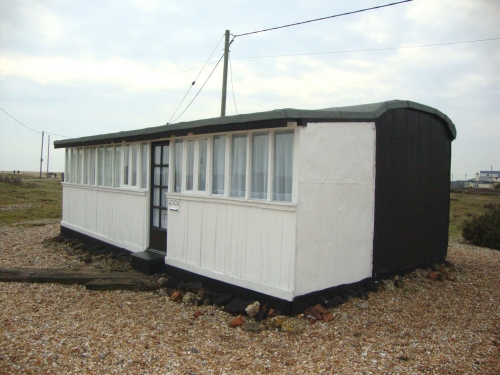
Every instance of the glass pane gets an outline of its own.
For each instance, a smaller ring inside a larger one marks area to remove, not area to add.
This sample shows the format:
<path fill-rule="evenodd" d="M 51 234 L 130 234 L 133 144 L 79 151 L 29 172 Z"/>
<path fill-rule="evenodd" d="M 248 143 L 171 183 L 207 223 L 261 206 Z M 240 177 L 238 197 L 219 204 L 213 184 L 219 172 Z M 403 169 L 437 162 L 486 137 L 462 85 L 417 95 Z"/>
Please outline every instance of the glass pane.
<path fill-rule="evenodd" d="M 169 167 L 164 167 L 162 168 L 161 185 L 167 187 L 168 187 L 168 179 Z"/>
<path fill-rule="evenodd" d="M 89 176 L 89 184 L 91 185 L 95 185 L 96 183 L 96 155 L 97 151 L 96 148 L 91 148 L 90 151 L 90 157 Z"/>
<path fill-rule="evenodd" d="M 167 206 L 167 199 L 166 197 L 167 189 L 163 188 L 162 190 L 161 188 L 161 207 L 166 208 Z"/>
<path fill-rule="evenodd" d="M 268 142 L 269 136 L 267 133 L 261 133 L 259 134 L 254 134 L 252 138 L 252 154 L 251 177 L 251 193 L 249 197 L 259 199 L 267 199 L 268 171 L 268 154 L 269 146 Z"/>
<path fill-rule="evenodd" d="M 83 149 L 78 149 L 78 157 L 77 176 L 77 183 L 81 184 L 82 183 L 83 167 L 84 153 Z"/>
<path fill-rule="evenodd" d="M 290 202 L 292 199 L 292 188 L 293 166 L 293 132 L 277 132 L 275 135 L 274 150 L 274 165 L 273 188 L 273 200 L 280 201 L 286 201 Z"/>
<path fill-rule="evenodd" d="M 148 143 L 144 143 L 140 146 L 142 147 L 141 164 L 141 188 L 145 189 L 147 186 L 148 163 Z"/>
<path fill-rule="evenodd" d="M 70 181 L 70 177 L 71 159 L 71 149 L 69 148 L 65 150 L 65 162 L 66 160 L 65 167 L 64 182 L 68 182 Z"/>
<path fill-rule="evenodd" d="M 107 186 L 112 186 L 112 181 L 113 171 L 112 167 L 113 157 L 113 147 L 108 145 L 105 149 L 105 157 L 104 178 L 104 185 Z"/>
<path fill-rule="evenodd" d="M 113 185 L 114 187 L 118 187 L 120 186 L 120 182 L 121 162 L 121 146 L 116 146 L 115 149 L 114 156 L 113 177 Z"/>
<path fill-rule="evenodd" d="M 161 147 L 163 147 L 162 158 L 162 164 L 167 165 L 165 164 L 169 164 L 169 145 L 165 145 Z"/>
<path fill-rule="evenodd" d="M 231 175 L 231 196 L 238 197 L 245 197 L 246 186 L 246 173 L 247 139 L 247 135 L 235 135 L 232 140 Z"/>
<path fill-rule="evenodd" d="M 124 148 L 124 156 L 123 175 L 123 181 L 124 185 L 128 185 L 129 183 L 129 151 L 130 147 L 129 145 L 125 145 Z"/>
<path fill-rule="evenodd" d="M 137 186 L 137 175 L 138 165 L 139 145 L 137 144 L 133 144 L 131 150 L 132 154 L 131 169 L 131 183 L 130 181 L 131 186 Z"/>
<path fill-rule="evenodd" d="M 168 211 L 163 209 L 161 210 L 162 218 L 161 227 L 165 229 L 167 229 L 168 219 Z"/>
<path fill-rule="evenodd" d="M 154 164 L 162 164 L 160 163 L 161 159 L 161 146 L 155 146 L 154 151 Z"/>
<path fill-rule="evenodd" d="M 90 163 L 90 152 L 89 148 L 85 148 L 84 151 L 84 160 L 83 179 L 83 184 L 88 184 L 89 171 Z"/>
<path fill-rule="evenodd" d="M 154 180 L 153 184 L 156 185 L 160 185 L 161 183 L 161 167 L 154 167 Z"/>
<path fill-rule="evenodd" d="M 153 191 L 153 205 L 156 206 L 160 206 L 160 199 L 161 189 L 159 188 L 154 188 Z"/>
<path fill-rule="evenodd" d="M 182 160 L 183 144 L 183 140 L 179 140 L 175 142 L 175 182 L 174 184 L 175 192 L 181 192 L 182 176 Z"/>
<path fill-rule="evenodd" d="M 194 167 L 194 140 L 191 140 L 187 142 L 187 161 L 186 182 L 186 190 L 193 190 Z"/>
<path fill-rule="evenodd" d="M 160 227 L 160 209 L 156 208 L 154 208 L 153 211 L 153 226 L 156 227 Z"/>
<path fill-rule="evenodd" d="M 198 191 L 206 191 L 206 180 L 207 158 L 207 139 L 199 139 L 199 149 L 198 172 Z"/>
<path fill-rule="evenodd" d="M 103 185 L 104 161 L 104 147 L 99 147 L 98 149 L 97 162 L 97 185 Z"/>
<path fill-rule="evenodd" d="M 71 152 L 72 152 L 71 163 L 71 172 L 70 174 L 72 183 L 76 183 L 77 181 L 77 149 L 73 148 Z"/>
<path fill-rule="evenodd" d="M 213 154 L 212 177 L 212 194 L 224 194 L 224 185 L 225 163 L 225 135 L 219 136 L 214 136 L 213 141 Z"/>

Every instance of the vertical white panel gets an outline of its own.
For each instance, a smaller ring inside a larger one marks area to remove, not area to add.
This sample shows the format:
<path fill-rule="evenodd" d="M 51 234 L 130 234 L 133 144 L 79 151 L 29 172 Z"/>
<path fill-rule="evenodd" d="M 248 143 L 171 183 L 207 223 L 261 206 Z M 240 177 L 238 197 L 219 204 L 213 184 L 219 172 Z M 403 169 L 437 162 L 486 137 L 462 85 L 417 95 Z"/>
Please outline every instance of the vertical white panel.
<path fill-rule="evenodd" d="M 145 245 L 148 234 L 143 222 L 146 217 L 139 213 L 147 214 L 148 206 L 148 200 L 145 192 L 129 193 L 112 189 L 105 189 L 74 186 L 63 186 L 63 223 L 73 229 L 132 251 L 140 251 L 145 249 Z"/>
<path fill-rule="evenodd" d="M 167 264 L 193 271 L 193 265 L 199 273 L 225 281 L 228 276 L 234 284 L 252 288 L 246 282 L 255 283 L 265 290 L 265 286 L 290 292 L 293 285 L 296 214 L 295 209 L 267 209 L 260 203 L 249 202 L 233 204 L 231 202 L 194 197 L 180 198 L 180 210 L 172 213 L 169 220 L 168 237 Z M 187 242 L 183 231 L 187 228 L 188 232 Z"/>
<path fill-rule="evenodd" d="M 343 284 L 355 282 L 371 276 L 373 235 L 375 166 L 375 123 L 312 123 L 300 130 L 299 169 L 299 206 L 297 214 L 297 257 L 295 279 L 295 294 L 299 295 Z"/>

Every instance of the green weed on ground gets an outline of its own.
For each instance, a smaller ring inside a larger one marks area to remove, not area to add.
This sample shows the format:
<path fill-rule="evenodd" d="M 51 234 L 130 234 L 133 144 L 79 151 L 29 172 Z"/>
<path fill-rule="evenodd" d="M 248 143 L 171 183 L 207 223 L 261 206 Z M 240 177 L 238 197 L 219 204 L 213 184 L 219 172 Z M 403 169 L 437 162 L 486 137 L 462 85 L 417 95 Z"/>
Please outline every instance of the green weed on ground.
<path fill-rule="evenodd" d="M 29 221 L 49 219 L 61 219 L 62 215 L 62 192 L 61 181 L 58 179 L 39 179 L 33 178 L 29 180 L 23 180 L 20 186 L 18 185 L 5 182 L 0 182 L 0 225 Z"/>
<path fill-rule="evenodd" d="M 464 223 L 476 216 L 482 215 L 488 211 L 488 206 L 492 204 L 500 204 L 500 195 L 495 194 L 489 195 L 484 195 L 488 192 L 469 190 L 466 194 L 465 190 L 458 193 L 451 193 L 450 198 L 450 212 L 449 235 L 450 239 L 462 239 L 462 230 Z"/>

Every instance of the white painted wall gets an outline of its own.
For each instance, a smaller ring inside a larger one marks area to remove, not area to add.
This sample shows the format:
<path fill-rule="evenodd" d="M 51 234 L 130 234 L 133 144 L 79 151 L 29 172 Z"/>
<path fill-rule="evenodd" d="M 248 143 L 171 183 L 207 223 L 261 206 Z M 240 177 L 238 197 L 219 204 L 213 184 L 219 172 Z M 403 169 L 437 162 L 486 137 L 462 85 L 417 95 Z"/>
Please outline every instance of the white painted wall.
<path fill-rule="evenodd" d="M 147 190 L 131 190 L 93 187 L 63 183 L 63 219 L 61 224 L 66 227 L 134 252 L 146 250 L 148 244 L 149 204 Z"/>
<path fill-rule="evenodd" d="M 338 285 L 355 282 L 371 276 L 372 266 L 375 188 L 375 123 L 310 123 L 305 127 L 299 129 L 298 162 L 297 248 L 294 296 L 298 296 Z"/>
<path fill-rule="evenodd" d="M 166 264 L 232 284 L 277 297 L 290 300 L 293 298 L 294 281 L 296 210 L 295 204 L 270 203 L 214 197 L 203 197 L 169 194 L 168 199 L 178 210 L 169 210 Z"/>

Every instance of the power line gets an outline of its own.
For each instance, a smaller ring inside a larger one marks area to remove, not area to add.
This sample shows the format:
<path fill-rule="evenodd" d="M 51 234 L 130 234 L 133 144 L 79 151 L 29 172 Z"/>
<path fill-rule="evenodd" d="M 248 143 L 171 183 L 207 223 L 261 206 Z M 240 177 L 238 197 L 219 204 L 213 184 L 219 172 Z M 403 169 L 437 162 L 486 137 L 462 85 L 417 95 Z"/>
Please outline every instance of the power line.
<path fill-rule="evenodd" d="M 371 52 L 391 50 L 406 49 L 419 48 L 441 46 L 473 43 L 500 40 L 500 36 L 495 38 L 492 38 L 473 40 L 453 42 L 438 43 L 432 44 L 415 45 L 411 46 L 387 47 L 383 48 L 363 49 L 353 50 L 331 51 L 325 52 L 303 53 L 295 54 L 273 55 L 252 56 L 240 57 L 234 57 L 232 58 L 238 60 L 241 59 L 251 59 L 268 58 L 283 57 L 306 56 L 315 55 L 338 54 L 350 53 L 367 52 Z"/>
<path fill-rule="evenodd" d="M 36 133 L 41 134 L 42 134 L 42 131 L 39 131 L 32 128 L 26 125 L 20 121 L 15 118 L 2 108 L 0 108 L 4 113 L 10 117 L 15 121 L 24 127 Z M 45 134 L 48 134 L 60 137 L 68 138 L 72 138 L 67 136 L 48 132 L 45 132 Z"/>
<path fill-rule="evenodd" d="M 236 114 L 238 114 L 238 110 L 237 109 L 235 95 L 233 81 L 232 66 L 231 59 L 229 59 L 230 74 L 231 78 L 231 85 L 233 100 L 235 108 Z"/>
<path fill-rule="evenodd" d="M 364 12 L 400 4 L 413 1 L 414 0 L 405 0 L 401 1 L 378 6 L 358 10 L 329 16 L 295 23 L 266 29 L 250 32 L 234 35 L 237 37 L 249 35 L 280 29 L 304 24 L 334 18 Z"/>
<path fill-rule="evenodd" d="M 43 133 L 42 132 L 34 129 L 26 125 L 15 118 L 7 112 L 2 108 L 0 108 L 4 113 L 10 117 L 15 121 L 26 128 L 30 130 L 39 134 Z"/>
<path fill-rule="evenodd" d="M 191 89 L 196 83 L 196 81 L 199 77 L 207 64 L 220 44 L 220 43 L 224 37 L 224 35 L 223 35 L 210 55 L 196 77 L 192 82 L 189 88 L 172 115 L 168 123 L 166 124 L 170 123 L 170 122 L 175 115 L 181 105 L 184 101 Z"/>
<path fill-rule="evenodd" d="M 222 55 L 218 61 L 210 74 L 205 81 L 202 86 L 191 101 L 188 105 L 183 111 L 173 122 L 174 123 L 181 117 L 193 102 L 204 87 L 205 85 L 208 81 L 217 67 L 224 56 L 224 54 L 222 54 Z"/>

